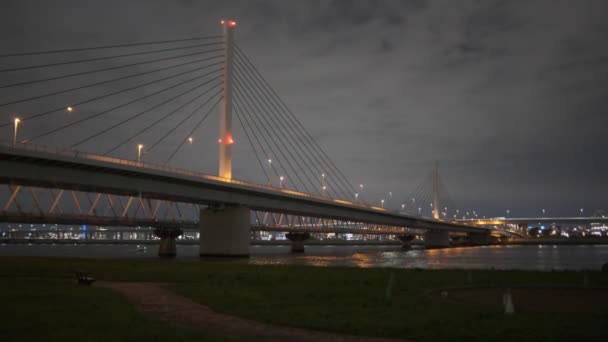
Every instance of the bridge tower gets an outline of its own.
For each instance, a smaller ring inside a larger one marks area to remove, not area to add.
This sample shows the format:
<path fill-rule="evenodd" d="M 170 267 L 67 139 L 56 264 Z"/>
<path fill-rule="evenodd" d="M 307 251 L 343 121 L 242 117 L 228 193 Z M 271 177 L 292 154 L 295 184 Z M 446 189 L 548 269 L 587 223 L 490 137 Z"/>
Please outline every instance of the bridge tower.
<path fill-rule="evenodd" d="M 248 257 L 251 236 L 250 231 L 250 209 L 242 206 L 221 206 L 200 209 L 200 256 L 229 257 Z M 223 30 L 225 47 L 225 56 L 223 84 L 223 93 L 220 111 L 219 162 L 219 176 L 226 179 L 232 179 L 232 146 L 233 142 L 232 127 L 232 84 L 234 43 L 233 39 L 236 22 L 231 20 L 221 20 Z"/>
<path fill-rule="evenodd" d="M 426 248 L 439 248 L 448 247 L 450 244 L 450 239 L 449 232 L 444 230 L 428 230 L 425 235 L 425 242 Z M 432 178 L 433 188 L 433 211 L 432 209 L 433 218 L 437 220 L 440 218 L 439 188 L 439 179 L 438 164 L 436 161 L 435 167 Z"/>
<path fill-rule="evenodd" d="M 439 197 L 439 182 L 438 163 L 436 162 L 435 168 L 433 174 L 433 218 L 435 219 L 439 219 L 440 217 L 439 212 L 440 214 Z"/>
<path fill-rule="evenodd" d="M 225 49 L 225 62 L 223 68 L 223 94 L 220 107 L 220 122 L 219 137 L 218 141 L 219 145 L 219 177 L 230 179 L 232 178 L 232 146 L 233 142 L 232 129 L 232 87 L 234 36 L 234 31 L 236 26 L 236 22 L 231 20 L 221 20 L 223 30 Z"/>

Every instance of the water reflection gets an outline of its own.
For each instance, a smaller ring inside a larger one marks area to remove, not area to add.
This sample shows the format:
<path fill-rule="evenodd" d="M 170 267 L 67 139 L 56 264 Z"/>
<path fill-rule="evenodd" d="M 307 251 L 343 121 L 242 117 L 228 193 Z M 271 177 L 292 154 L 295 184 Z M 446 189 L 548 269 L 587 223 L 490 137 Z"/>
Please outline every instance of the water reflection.
<path fill-rule="evenodd" d="M 418 268 L 438 269 L 447 268 L 480 269 L 561 270 L 580 270 L 584 269 L 599 270 L 604 263 L 608 261 L 608 246 L 489 246 L 470 248 L 456 248 L 429 250 L 419 249 L 404 250 L 397 246 L 306 246 L 306 252 L 302 254 L 291 254 L 289 246 L 251 246 L 251 258 L 238 261 L 261 265 L 306 265 L 322 267 L 339 266 L 367 268 L 372 267 Z M 158 246 L 150 245 L 144 250 L 135 246 L 125 245 L 20 245 L 2 244 L 0 248 L 0 255 L 76 257 L 98 258 L 145 259 L 157 258 Z M 178 246 L 178 260 L 198 261 L 198 246 Z"/>

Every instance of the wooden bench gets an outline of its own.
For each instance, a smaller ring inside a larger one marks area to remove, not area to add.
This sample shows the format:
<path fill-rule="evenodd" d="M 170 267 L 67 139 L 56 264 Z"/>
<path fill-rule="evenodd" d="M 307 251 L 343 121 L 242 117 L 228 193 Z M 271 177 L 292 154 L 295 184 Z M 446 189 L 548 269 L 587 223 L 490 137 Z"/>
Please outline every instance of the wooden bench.
<path fill-rule="evenodd" d="M 76 277 L 77 275 L 78 284 L 81 285 L 91 285 L 95 280 L 95 278 L 90 277 L 87 273 L 80 271 L 75 271 Z"/>

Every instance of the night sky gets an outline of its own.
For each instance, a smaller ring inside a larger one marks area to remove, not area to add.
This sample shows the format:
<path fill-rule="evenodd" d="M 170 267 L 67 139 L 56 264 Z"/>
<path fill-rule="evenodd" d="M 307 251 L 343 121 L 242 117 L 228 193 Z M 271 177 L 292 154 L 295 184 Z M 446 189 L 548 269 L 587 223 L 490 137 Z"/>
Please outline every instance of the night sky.
<path fill-rule="evenodd" d="M 121 1 L 9 1 L 0 3 L 0 36 L 2 53 L 134 42 L 221 34 L 219 19 L 232 18 L 238 22 L 236 41 L 353 184 L 365 183 L 365 198 L 375 204 L 391 190 L 394 200 L 386 205 L 397 208 L 439 161 L 440 174 L 455 202 L 487 216 L 503 216 L 508 208 L 513 216 L 538 216 L 544 207 L 549 215 L 570 216 L 608 208 L 608 134 L 608 26 L 606 1 L 451 1 Z M 198 148 L 181 153 L 177 165 L 215 174 L 217 166 L 217 118 L 206 123 L 206 130 L 197 137 Z M 244 138 L 236 136 L 235 177 L 259 181 L 260 174 Z M 17 112 L 36 110 L 16 106 L 0 108 L 0 119 L 10 121 Z M 23 128 L 24 137 L 46 129 L 54 123 L 46 120 Z M 67 145 L 75 132 L 40 141 L 52 145 Z M 0 68 L 32 62 L 26 59 L 15 61 L 0 60 Z M 3 90 L 0 98 L 7 101 L 24 93 Z M 12 127 L 0 129 L 0 139 L 12 140 Z M 2 75 L 1 85 L 21 78 L 17 75 Z M 118 132 L 104 139 L 116 140 L 126 131 Z M 123 157 L 133 158 L 133 149 L 121 152 Z M 93 105 L 81 111 L 100 110 Z M 83 149 L 96 151 L 93 144 Z"/>

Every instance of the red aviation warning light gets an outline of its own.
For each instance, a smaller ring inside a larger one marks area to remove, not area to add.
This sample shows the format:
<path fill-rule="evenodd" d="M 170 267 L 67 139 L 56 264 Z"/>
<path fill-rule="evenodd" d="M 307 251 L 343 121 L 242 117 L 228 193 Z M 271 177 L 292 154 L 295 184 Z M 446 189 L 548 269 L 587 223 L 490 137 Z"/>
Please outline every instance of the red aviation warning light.
<path fill-rule="evenodd" d="M 226 24 L 230 27 L 235 27 L 237 25 L 236 21 L 231 21 L 233 20 L 227 21 L 222 19 L 220 22 L 221 25 L 225 25 Z"/>

